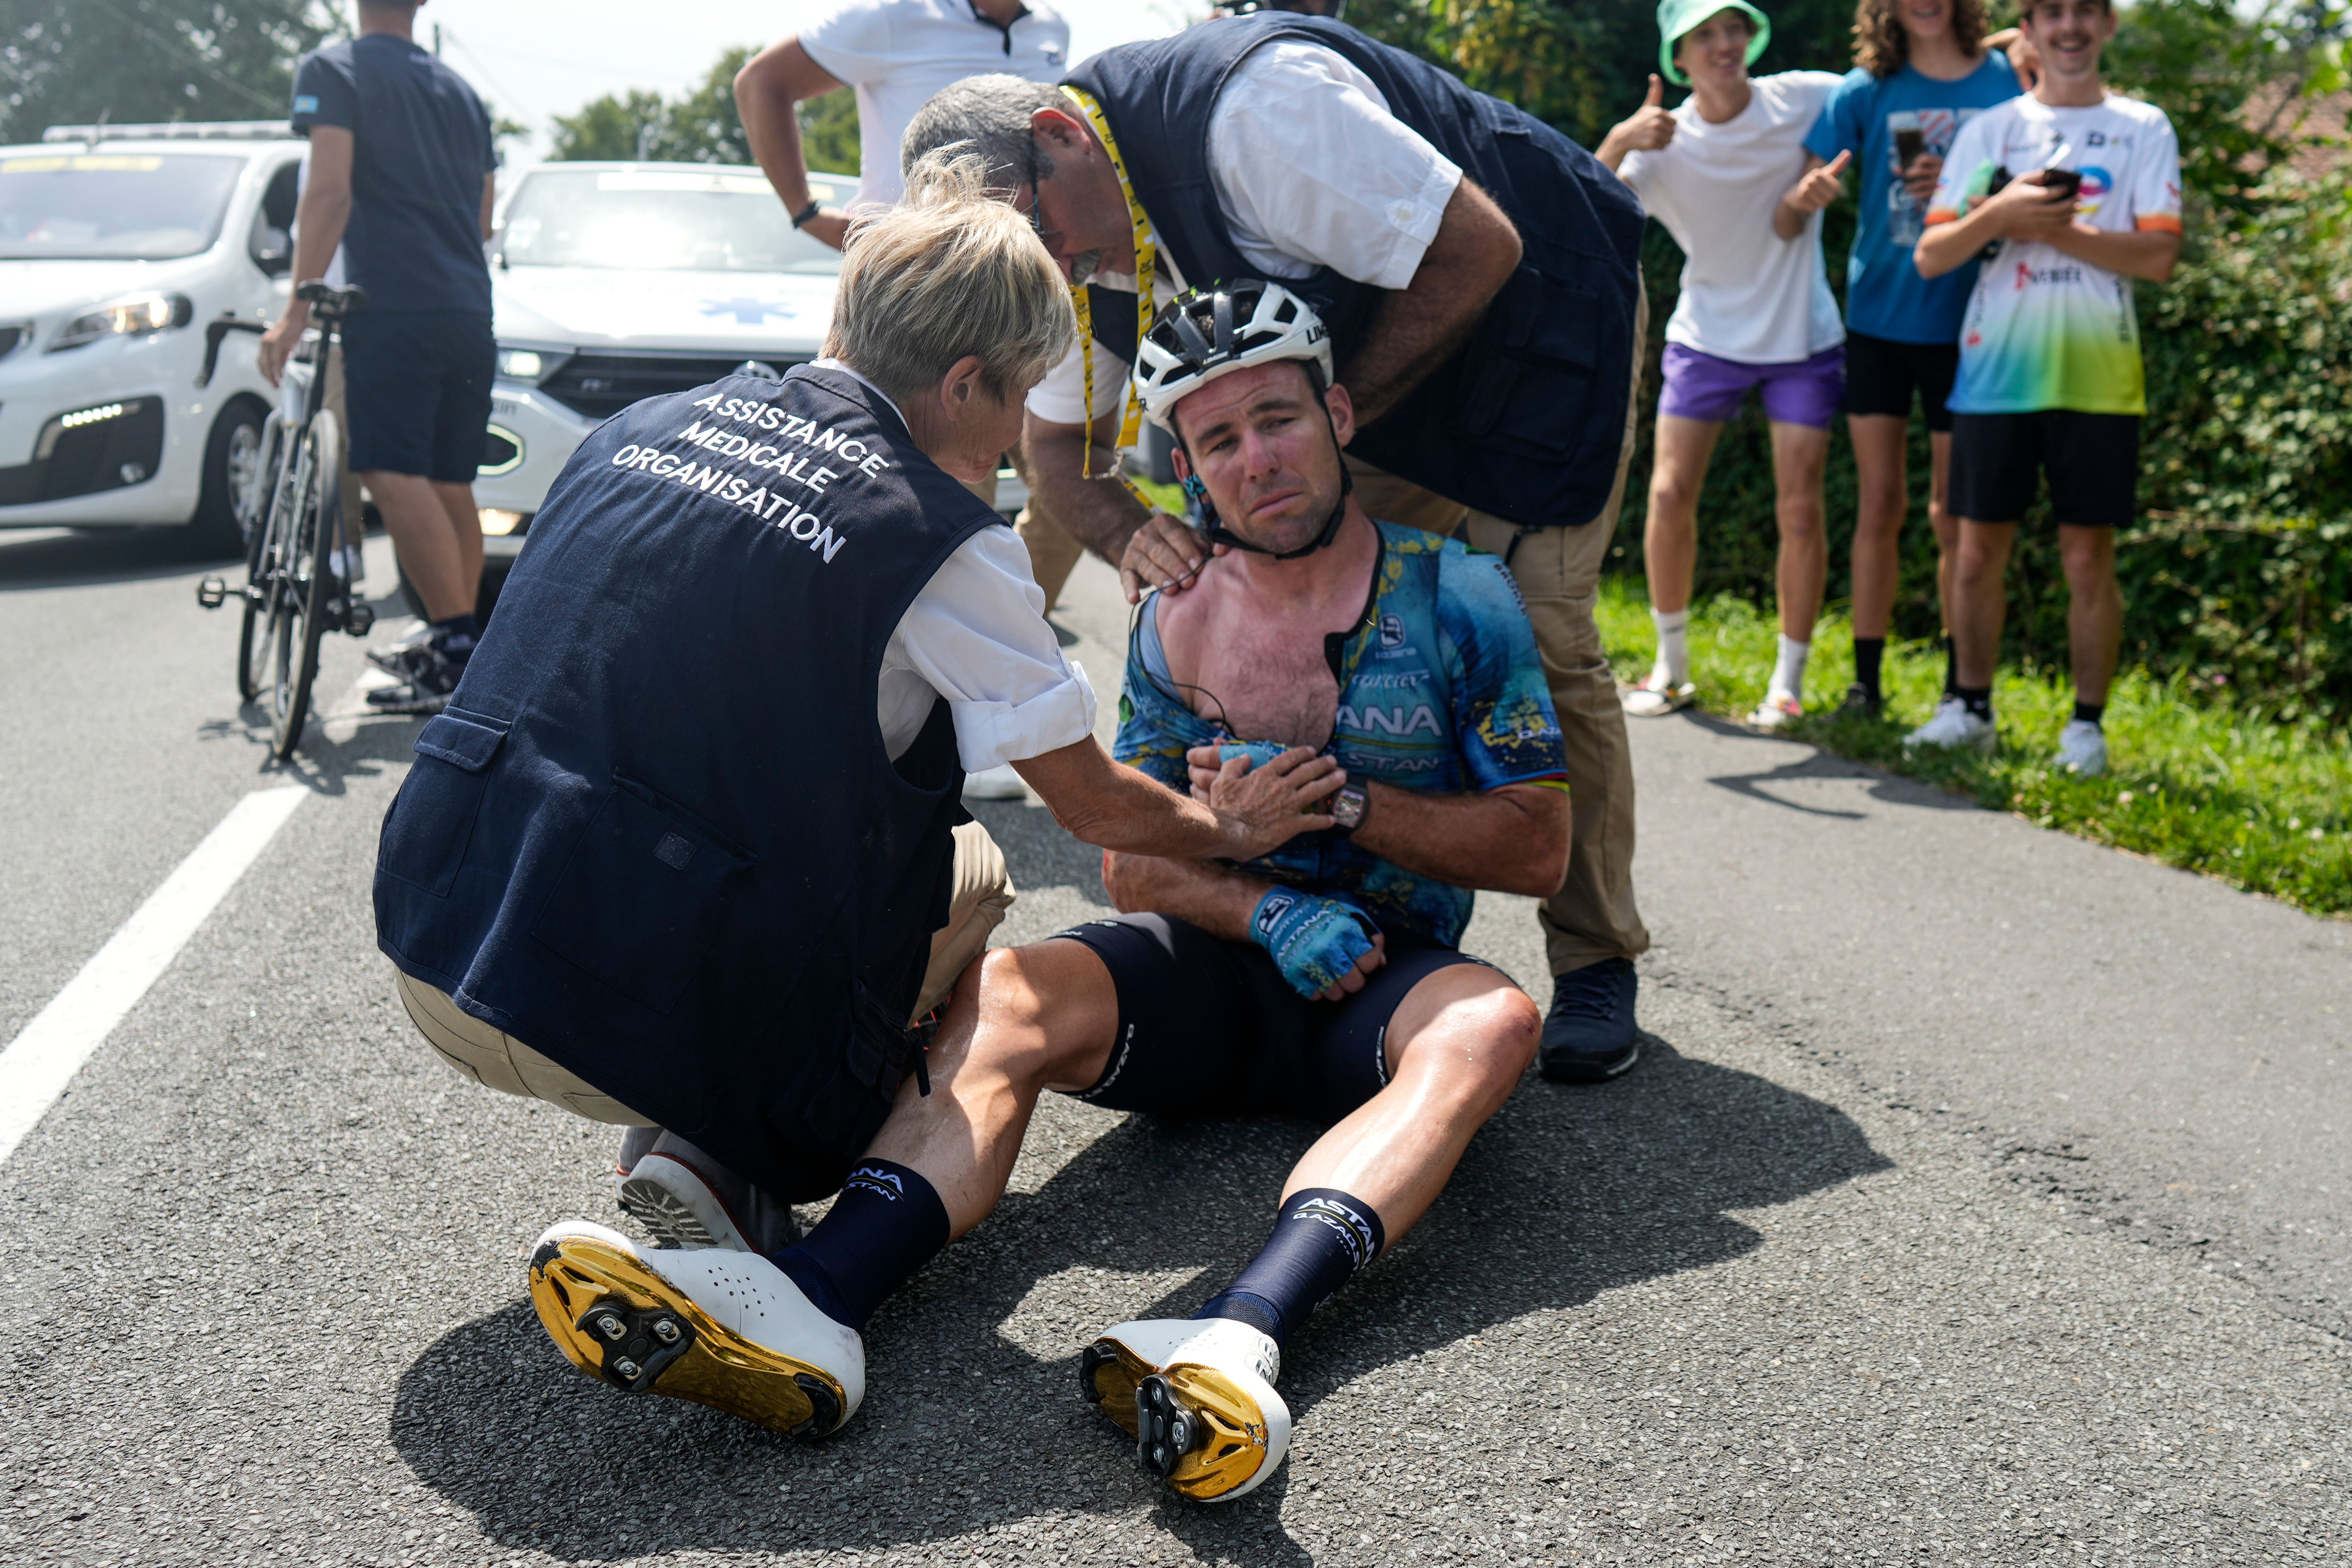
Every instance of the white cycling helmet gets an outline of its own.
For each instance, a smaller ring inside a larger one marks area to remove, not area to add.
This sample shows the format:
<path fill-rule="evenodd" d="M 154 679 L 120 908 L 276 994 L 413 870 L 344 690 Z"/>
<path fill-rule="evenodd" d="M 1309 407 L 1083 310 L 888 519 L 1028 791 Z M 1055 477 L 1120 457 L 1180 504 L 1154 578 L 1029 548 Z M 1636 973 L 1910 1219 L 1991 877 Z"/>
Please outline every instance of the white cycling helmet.
<path fill-rule="evenodd" d="M 1139 344 L 1132 377 L 1144 412 L 1158 426 L 1173 433 L 1171 412 L 1177 402 L 1210 381 L 1242 368 L 1283 359 L 1311 361 L 1319 372 L 1318 391 L 1332 384 L 1333 361 L 1328 331 L 1311 306 L 1279 284 L 1247 279 L 1184 292 L 1161 310 Z"/>

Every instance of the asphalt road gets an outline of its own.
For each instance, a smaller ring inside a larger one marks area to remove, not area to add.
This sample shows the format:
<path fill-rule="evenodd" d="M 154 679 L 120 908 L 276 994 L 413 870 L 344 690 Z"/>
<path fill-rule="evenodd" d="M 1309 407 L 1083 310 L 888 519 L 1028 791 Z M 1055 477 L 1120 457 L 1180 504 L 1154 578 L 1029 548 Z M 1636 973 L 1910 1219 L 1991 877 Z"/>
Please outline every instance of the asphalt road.
<path fill-rule="evenodd" d="M 411 1037 L 373 942 L 367 893 L 376 825 L 404 769 L 412 721 L 337 718 L 281 773 L 232 692 L 233 621 L 194 607 L 192 563 L 166 538 L 0 537 L 0 1042 L 13 1038 L 241 796 L 292 779 L 314 792 L 0 1171 L 0 1297 L 18 1336 L 0 1391 L 0 1559 L 43 1563 L 2352 1563 L 2352 1356 L 2347 1353 L 2352 930 L 1979 811 L 1791 745 L 1680 719 L 1641 728 L 1646 1058 L 1632 1076 L 1598 1090 L 1528 1084 L 1480 1138 L 1430 1219 L 1294 1342 L 1283 1385 L 1299 1423 L 1287 1471 L 1234 1507 L 1190 1507 L 1150 1486 L 1072 1392 L 1076 1348 L 1109 1321 L 1193 1306 L 1255 1247 L 1305 1128 L 1280 1121 L 1162 1124 L 1049 1100 L 999 1215 L 920 1274 L 872 1325 L 867 1405 L 838 1439 L 803 1447 L 693 1406 L 627 1399 L 573 1374 L 538 1331 L 523 1293 L 525 1247 L 554 1217 L 611 1219 L 608 1131 L 460 1081 Z M 1003 935 L 1033 940 L 1101 905 L 1095 859 L 1032 804 L 982 805 L 1024 890 Z M 1122 616 L 1104 571 L 1089 563 L 1063 620 L 1109 704 Z M 1544 992 L 1528 905 L 1486 897 L 1469 943 Z M 360 649 L 336 639 L 320 689 L 347 708 Z"/>

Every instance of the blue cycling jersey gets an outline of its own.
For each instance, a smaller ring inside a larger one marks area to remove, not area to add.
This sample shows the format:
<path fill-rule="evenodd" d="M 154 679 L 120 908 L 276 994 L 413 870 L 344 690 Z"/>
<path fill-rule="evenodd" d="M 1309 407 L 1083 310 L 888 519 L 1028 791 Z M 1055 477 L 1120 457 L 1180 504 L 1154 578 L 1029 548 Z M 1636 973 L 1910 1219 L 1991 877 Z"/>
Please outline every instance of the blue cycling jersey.
<path fill-rule="evenodd" d="M 1381 546 L 1368 616 L 1339 653 L 1336 730 L 1326 750 L 1354 777 L 1426 793 L 1455 794 L 1530 783 L 1565 784 L 1564 744 L 1535 641 L 1515 584 L 1500 559 L 1413 528 L 1377 522 Z M 1244 868 L 1300 889 L 1346 897 L 1385 929 L 1405 930 L 1449 946 L 1457 945 L 1473 910 L 1473 892 L 1403 868 L 1365 850 L 1344 834 L 1306 834 Z M 1155 595 L 1142 605 L 1130 643 L 1115 755 L 1181 792 L 1190 787 L 1185 753 L 1192 747 L 1238 739 L 1191 710 L 1176 692 L 1158 635 Z"/>

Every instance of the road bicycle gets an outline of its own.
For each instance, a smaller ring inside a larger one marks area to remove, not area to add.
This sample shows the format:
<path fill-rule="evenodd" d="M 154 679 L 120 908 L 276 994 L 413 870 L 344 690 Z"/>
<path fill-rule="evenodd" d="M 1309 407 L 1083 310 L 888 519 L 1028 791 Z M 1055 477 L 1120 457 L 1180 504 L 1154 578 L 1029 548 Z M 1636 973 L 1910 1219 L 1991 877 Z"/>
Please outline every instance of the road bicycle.
<path fill-rule="evenodd" d="M 247 536 L 247 582 L 236 589 L 216 575 L 197 584 L 198 604 L 214 610 L 235 598 L 243 607 L 236 677 L 242 700 L 263 702 L 271 716 L 273 756 L 289 760 L 298 747 L 309 712 L 323 634 L 331 628 L 362 637 L 373 628 L 373 609 L 352 589 L 346 552 L 359 549 L 357 521 L 343 519 L 340 487 L 344 436 L 340 420 L 324 405 L 327 372 L 347 315 L 367 305 L 362 289 L 335 289 L 315 280 L 299 285 L 298 296 L 310 304 L 319 332 L 306 376 L 291 364 L 279 407 L 265 423 L 238 513 Z M 207 325 L 206 350 L 197 385 L 204 386 L 215 369 L 221 342 L 229 332 L 267 330 L 253 321 L 225 317 Z"/>

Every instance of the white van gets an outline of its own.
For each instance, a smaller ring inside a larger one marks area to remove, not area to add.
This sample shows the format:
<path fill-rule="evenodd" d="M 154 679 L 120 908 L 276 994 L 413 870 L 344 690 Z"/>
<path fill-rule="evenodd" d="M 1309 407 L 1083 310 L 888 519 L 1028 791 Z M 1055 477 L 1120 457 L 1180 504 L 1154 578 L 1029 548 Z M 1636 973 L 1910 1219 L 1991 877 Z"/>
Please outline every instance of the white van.
<path fill-rule="evenodd" d="M 255 366 L 256 335 L 227 333 L 210 383 L 198 388 L 208 324 L 226 317 L 266 325 L 283 310 L 299 167 L 305 145 L 279 121 L 49 128 L 41 143 L 0 147 L 0 527 L 190 525 L 224 555 L 243 550 L 236 507 L 257 456 L 259 427 L 276 396 Z"/>

